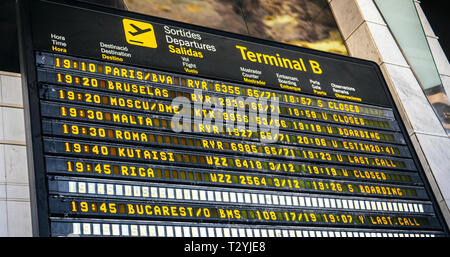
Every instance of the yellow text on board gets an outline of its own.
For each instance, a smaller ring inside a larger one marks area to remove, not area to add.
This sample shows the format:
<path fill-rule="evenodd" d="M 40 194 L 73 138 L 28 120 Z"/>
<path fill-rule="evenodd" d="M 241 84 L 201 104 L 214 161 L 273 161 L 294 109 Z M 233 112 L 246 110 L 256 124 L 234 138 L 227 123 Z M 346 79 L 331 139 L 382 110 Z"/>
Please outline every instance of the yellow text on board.
<path fill-rule="evenodd" d="M 306 72 L 308 71 L 304 61 L 302 58 L 292 59 L 281 57 L 277 52 L 276 55 L 271 55 L 257 52 L 249 51 L 245 46 L 236 45 L 236 48 L 240 50 L 241 56 L 244 61 L 248 60 L 252 62 L 256 62 L 267 65 Z M 313 73 L 318 74 L 322 74 L 322 70 L 319 63 L 313 60 L 309 60 L 309 65 Z"/>

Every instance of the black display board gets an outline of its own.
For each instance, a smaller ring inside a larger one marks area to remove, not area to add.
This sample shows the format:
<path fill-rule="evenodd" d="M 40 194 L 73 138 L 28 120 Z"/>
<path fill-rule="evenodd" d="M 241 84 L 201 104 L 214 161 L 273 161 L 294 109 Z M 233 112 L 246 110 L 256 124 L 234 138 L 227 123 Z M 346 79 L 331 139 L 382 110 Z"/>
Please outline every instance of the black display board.
<path fill-rule="evenodd" d="M 18 7 L 30 177 L 34 234 L 42 236 L 371 236 L 445 236 L 447 230 L 408 136 L 377 65 L 371 62 L 252 38 L 147 16 L 70 1 L 18 1 Z M 191 119 L 174 122 L 174 117 L 189 115 Z M 188 105 L 173 104 L 177 99 Z"/>

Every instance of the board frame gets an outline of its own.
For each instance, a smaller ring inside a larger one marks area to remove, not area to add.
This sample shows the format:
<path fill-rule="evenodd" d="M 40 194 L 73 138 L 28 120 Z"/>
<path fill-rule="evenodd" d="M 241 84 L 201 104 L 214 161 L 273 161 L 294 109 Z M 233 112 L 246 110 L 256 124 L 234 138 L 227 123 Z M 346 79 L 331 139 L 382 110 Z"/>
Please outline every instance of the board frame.
<path fill-rule="evenodd" d="M 45 171 L 42 123 L 40 112 L 39 92 L 32 34 L 31 14 L 32 10 L 30 8 L 32 0 L 17 0 L 17 10 L 22 82 L 27 149 L 32 225 L 32 232 L 33 236 L 47 237 L 51 236 L 48 193 L 47 176 Z M 72 0 L 52 1 L 46 1 L 55 3 L 105 12 L 116 15 L 126 16 L 131 18 L 140 19 L 166 24 L 170 26 L 175 26 L 237 39 L 279 48 L 313 54 L 344 61 L 372 66 L 376 72 L 393 110 L 395 118 L 406 141 L 406 145 L 411 152 L 412 158 L 418 170 L 418 174 L 424 183 L 424 187 L 430 198 L 438 220 L 441 224 L 445 235 L 449 235 L 448 226 L 443 217 L 441 210 L 410 139 L 400 114 L 396 106 L 391 93 L 378 65 L 374 62 L 290 45 L 275 42 L 208 28 L 125 11 Z"/>

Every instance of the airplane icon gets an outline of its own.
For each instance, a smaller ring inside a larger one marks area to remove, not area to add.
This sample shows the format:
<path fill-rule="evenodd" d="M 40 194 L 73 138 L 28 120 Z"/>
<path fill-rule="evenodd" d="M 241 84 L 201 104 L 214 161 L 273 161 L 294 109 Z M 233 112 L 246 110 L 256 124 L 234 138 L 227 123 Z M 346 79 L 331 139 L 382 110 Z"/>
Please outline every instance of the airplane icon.
<path fill-rule="evenodd" d="M 156 48 L 157 44 L 155 36 L 155 32 L 153 28 L 152 24 L 145 22 L 127 19 L 123 19 L 124 30 L 126 39 L 129 44 L 132 44 L 152 48 Z"/>
<path fill-rule="evenodd" d="M 136 31 L 134 32 L 128 31 L 132 36 L 141 35 L 139 34 L 145 33 L 153 30 L 151 28 L 143 29 L 142 29 L 138 27 L 134 24 L 130 23 L 130 27 L 131 25 Z"/>

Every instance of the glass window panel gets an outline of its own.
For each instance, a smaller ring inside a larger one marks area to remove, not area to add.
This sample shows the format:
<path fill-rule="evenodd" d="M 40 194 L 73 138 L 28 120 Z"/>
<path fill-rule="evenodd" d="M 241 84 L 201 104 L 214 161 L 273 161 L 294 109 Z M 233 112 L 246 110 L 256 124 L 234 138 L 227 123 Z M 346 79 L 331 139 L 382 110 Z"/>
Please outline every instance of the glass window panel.
<path fill-rule="evenodd" d="M 450 104 L 438 71 L 431 51 L 418 13 L 415 4 L 413 0 L 374 0 L 376 4 L 405 57 L 412 69 L 424 92 L 427 97 L 429 102 L 447 133 L 450 135 Z"/>

